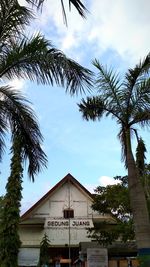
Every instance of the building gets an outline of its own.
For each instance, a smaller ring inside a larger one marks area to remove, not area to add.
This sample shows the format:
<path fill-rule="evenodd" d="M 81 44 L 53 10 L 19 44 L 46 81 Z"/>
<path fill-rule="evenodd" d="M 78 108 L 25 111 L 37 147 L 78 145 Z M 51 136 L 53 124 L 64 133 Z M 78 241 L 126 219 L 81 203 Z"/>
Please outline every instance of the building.
<path fill-rule="evenodd" d="M 75 179 L 71 174 L 68 174 L 25 213 L 21 216 L 20 231 L 20 237 L 22 245 L 19 255 L 19 266 L 36 266 L 39 256 L 39 249 L 40 243 L 45 233 L 47 234 L 51 245 L 49 249 L 50 257 L 53 261 L 60 259 L 61 263 L 67 263 L 71 259 L 72 262 L 76 260 L 79 256 L 79 246 L 81 242 L 88 242 L 92 241 L 87 236 L 87 228 L 93 226 L 94 221 L 99 220 L 111 220 L 108 216 L 101 215 L 91 209 L 92 199 L 92 194 Z"/>
<path fill-rule="evenodd" d="M 22 244 L 19 254 L 19 266 L 23 267 L 30 266 L 37 266 L 38 261 L 39 259 L 40 245 L 45 233 L 50 241 L 49 253 L 52 264 L 52 266 L 61 267 L 71 266 L 79 260 L 86 260 L 87 249 L 100 247 L 97 243 L 93 242 L 87 235 L 87 231 L 89 227 L 93 227 L 94 223 L 102 221 L 114 222 L 109 215 L 100 214 L 92 210 L 91 206 L 93 199 L 93 195 L 70 174 L 68 174 L 50 190 L 35 204 L 21 216 L 21 220 L 19 233 Z M 124 244 L 119 243 L 112 246 L 108 247 L 109 261 L 109 267 L 127 267 L 129 263 L 129 256 L 136 256 L 136 248 L 134 244 L 128 249 Z M 133 258 L 132 263 L 132 267 L 137 267 L 138 265 L 137 261 Z"/>

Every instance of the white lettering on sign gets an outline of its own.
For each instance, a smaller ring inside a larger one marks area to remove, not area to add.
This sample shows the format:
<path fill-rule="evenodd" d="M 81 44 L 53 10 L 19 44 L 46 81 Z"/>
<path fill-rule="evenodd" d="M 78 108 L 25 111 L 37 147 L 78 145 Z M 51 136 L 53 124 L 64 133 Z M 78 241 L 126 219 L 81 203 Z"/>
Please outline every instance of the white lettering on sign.
<path fill-rule="evenodd" d="M 46 219 L 45 223 L 45 227 L 52 228 L 56 228 L 58 227 L 63 228 L 61 227 L 66 228 L 66 227 L 68 228 L 69 226 L 73 228 L 84 228 L 93 227 L 93 223 L 92 220 L 86 220 L 80 219 L 82 220 L 77 220 L 73 219 L 75 220 L 70 219 L 70 226 L 69 224 L 69 220 L 58 220 Z"/>

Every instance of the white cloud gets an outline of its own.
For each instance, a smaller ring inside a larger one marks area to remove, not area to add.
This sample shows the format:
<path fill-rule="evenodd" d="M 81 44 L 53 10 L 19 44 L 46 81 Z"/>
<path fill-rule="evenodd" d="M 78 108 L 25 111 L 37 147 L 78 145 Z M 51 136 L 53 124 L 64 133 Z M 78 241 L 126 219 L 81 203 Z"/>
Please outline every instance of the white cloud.
<path fill-rule="evenodd" d="M 19 0 L 19 4 L 23 6 L 26 6 L 27 4 L 26 0 Z"/>
<path fill-rule="evenodd" d="M 91 54 L 88 55 L 89 61 L 93 58 L 101 55 L 109 49 L 113 50 L 122 57 L 123 60 L 128 61 L 129 64 L 136 63 L 140 58 L 145 56 L 149 51 L 150 38 L 149 34 L 150 16 L 149 17 L 150 4 L 149 0 L 145 0 L 143 5 L 143 0 L 135 0 L 131 1 L 127 0 L 119 1 L 108 0 L 102 1 L 97 0 L 93 1 L 89 1 L 89 5 L 88 8 L 90 12 L 87 16 L 87 20 L 83 20 L 73 7 L 71 12 L 67 13 L 68 19 L 68 29 L 63 23 L 61 8 L 59 1 L 49 1 L 45 2 L 43 12 L 40 18 L 40 25 L 43 26 L 49 37 L 55 40 L 55 35 L 57 32 L 57 40 L 59 48 L 70 54 L 72 56 L 76 57 L 77 52 L 76 50 L 78 47 L 78 58 L 81 52 L 82 54 L 86 46 L 91 50 Z M 52 36 L 51 26 L 47 26 L 50 20 L 54 23 L 55 31 Z"/>
<path fill-rule="evenodd" d="M 149 32 L 149 22 L 150 24 L 149 11 L 150 5 L 149 1 L 145 1 L 143 6 L 143 1 L 139 0 L 128 1 L 128 0 L 124 1 L 116 0 L 115 2 L 111 0 L 107 0 L 105 1 L 93 1 L 91 8 L 92 13 L 94 18 L 91 29 L 90 33 L 89 38 L 95 40 L 99 44 L 106 49 L 110 47 L 116 50 L 123 57 L 132 57 L 133 61 L 138 58 L 145 55 L 149 51 L 149 47 L 150 39 L 148 32 Z"/>
<path fill-rule="evenodd" d="M 114 179 L 114 178 L 107 176 L 102 176 L 99 178 L 99 182 L 101 186 L 113 185 L 119 183 L 119 181 Z"/>
<path fill-rule="evenodd" d="M 25 89 L 25 81 L 24 80 L 15 78 L 16 79 L 12 79 L 8 84 L 15 89 L 20 90 L 21 90 L 21 91 Z"/>
<path fill-rule="evenodd" d="M 114 178 L 107 176 L 102 176 L 98 179 L 98 183 L 96 184 L 86 184 L 84 185 L 87 190 L 92 193 L 95 193 L 95 191 L 94 191 L 99 185 L 102 186 L 106 187 L 108 185 L 114 185 L 120 183 L 120 182 L 119 180 L 115 180 Z"/>

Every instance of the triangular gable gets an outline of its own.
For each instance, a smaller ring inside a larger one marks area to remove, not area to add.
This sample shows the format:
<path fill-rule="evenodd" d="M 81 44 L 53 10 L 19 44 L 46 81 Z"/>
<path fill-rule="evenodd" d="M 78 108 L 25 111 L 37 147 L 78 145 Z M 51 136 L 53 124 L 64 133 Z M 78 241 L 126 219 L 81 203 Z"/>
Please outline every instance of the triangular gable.
<path fill-rule="evenodd" d="M 93 198 L 91 193 L 81 184 L 69 173 L 61 180 L 51 189 L 38 201 L 29 209 L 21 216 L 21 221 L 25 220 L 30 218 L 31 215 L 34 211 L 35 210 L 46 202 L 47 199 L 63 185 L 66 183 L 70 182 L 71 183 L 78 188 L 78 190 L 82 191 L 82 193 L 86 195 L 92 201 Z"/>

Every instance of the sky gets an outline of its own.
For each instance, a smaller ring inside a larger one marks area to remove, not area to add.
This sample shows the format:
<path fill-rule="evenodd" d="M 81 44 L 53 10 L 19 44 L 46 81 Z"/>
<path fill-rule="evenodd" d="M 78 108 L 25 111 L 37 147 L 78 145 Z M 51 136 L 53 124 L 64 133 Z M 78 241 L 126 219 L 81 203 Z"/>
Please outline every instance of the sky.
<path fill-rule="evenodd" d="M 36 178 L 33 184 L 24 171 L 23 188 L 23 196 L 21 209 L 22 213 L 29 208 L 66 175 L 70 173 L 84 186 L 91 192 L 99 185 L 105 185 L 115 183 L 113 177 L 117 175 L 125 175 L 126 173 L 123 162 L 121 162 L 121 148 L 117 136 L 119 129 L 115 122 L 109 118 L 105 118 L 98 122 L 88 122 L 83 120 L 77 105 L 83 97 L 87 97 L 88 93 L 72 97 L 65 92 L 65 88 L 39 85 L 26 81 L 14 79 L 11 83 L 14 87 L 22 91 L 25 95 L 32 103 L 32 107 L 36 113 L 44 140 L 42 145 L 48 159 L 48 166 Z M 92 64 L 92 60 L 97 59 L 103 64 L 110 66 L 117 70 L 122 77 L 127 69 L 133 67 L 141 59 L 149 53 L 150 37 L 150 15 L 149 17 L 150 4 L 150 0 L 89 0 L 84 2 L 89 12 L 86 20 L 81 18 L 73 6 L 71 12 L 67 12 L 68 24 L 68 28 L 63 22 L 61 6 L 60 1 L 47 0 L 44 3 L 42 12 L 36 13 L 36 18 L 26 31 L 28 36 L 41 32 L 46 38 L 52 42 L 55 47 L 61 50 L 69 57 L 75 60 L 82 65 L 96 72 Z M 0 178 L 0 195 L 5 195 L 5 188 L 9 174 L 10 155 L 9 150 L 6 150 L 0 167 L 1 171 Z M 150 145 L 149 138 L 149 130 L 141 131 L 140 132 L 147 146 L 147 160 L 149 160 Z M 67 0 L 65 0 L 66 10 L 68 11 Z M 9 137 L 6 142 L 9 149 Z M 23 0 L 20 2 L 24 4 Z"/>

